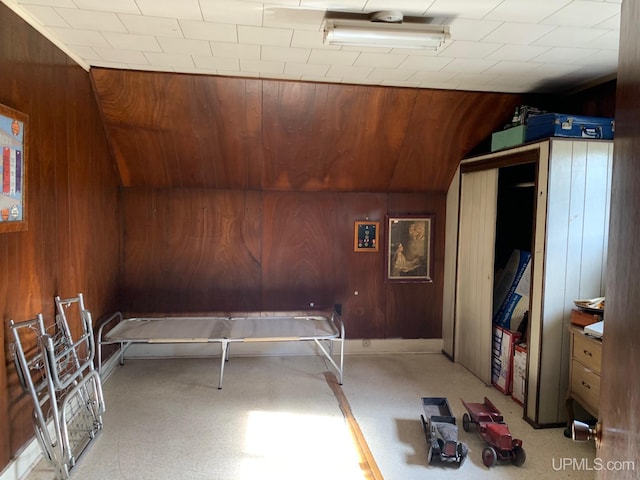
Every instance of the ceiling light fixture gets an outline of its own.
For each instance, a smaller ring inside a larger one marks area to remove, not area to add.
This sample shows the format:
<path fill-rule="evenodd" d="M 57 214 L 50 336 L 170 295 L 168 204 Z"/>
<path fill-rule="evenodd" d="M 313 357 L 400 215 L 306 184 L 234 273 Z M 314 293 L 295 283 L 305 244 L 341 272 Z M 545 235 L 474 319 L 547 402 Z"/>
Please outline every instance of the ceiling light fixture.
<path fill-rule="evenodd" d="M 363 18 L 356 18 L 352 15 L 345 18 L 326 16 L 324 24 L 324 43 L 330 45 L 420 49 L 437 50 L 450 38 L 449 27 L 447 26 L 424 23 L 416 20 L 429 20 L 418 17 L 404 17 L 401 12 L 389 11 L 375 12 Z"/>

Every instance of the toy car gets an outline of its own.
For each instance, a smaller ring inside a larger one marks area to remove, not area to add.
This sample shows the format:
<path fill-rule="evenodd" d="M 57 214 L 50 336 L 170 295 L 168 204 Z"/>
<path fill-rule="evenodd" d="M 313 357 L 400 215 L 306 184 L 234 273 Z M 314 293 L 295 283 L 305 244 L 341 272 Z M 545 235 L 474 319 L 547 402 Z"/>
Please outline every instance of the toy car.
<path fill-rule="evenodd" d="M 428 447 L 427 461 L 430 465 L 434 460 L 442 462 L 456 462 L 459 466 L 466 455 L 466 449 L 462 444 L 457 442 L 458 434 L 455 417 L 453 416 L 447 399 L 442 397 L 422 397 L 422 403 L 425 414 L 420 416 Z"/>
<path fill-rule="evenodd" d="M 463 399 L 462 402 L 468 412 L 463 415 L 463 429 L 468 432 L 471 423 L 476 423 L 481 437 L 489 444 L 482 450 L 482 458 L 484 466 L 491 467 L 498 461 L 510 460 L 515 466 L 520 466 L 525 462 L 526 456 L 524 449 L 522 447 L 522 440 L 512 438 L 510 431 L 500 412 L 486 396 L 483 403 L 466 403 Z"/>

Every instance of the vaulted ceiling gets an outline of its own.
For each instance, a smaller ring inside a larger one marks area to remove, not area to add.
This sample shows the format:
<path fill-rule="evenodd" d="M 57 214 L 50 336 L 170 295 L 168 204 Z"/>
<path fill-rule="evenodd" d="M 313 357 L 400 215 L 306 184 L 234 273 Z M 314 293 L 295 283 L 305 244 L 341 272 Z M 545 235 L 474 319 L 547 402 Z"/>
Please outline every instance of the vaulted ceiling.
<path fill-rule="evenodd" d="M 339 83 L 502 92 L 560 92 L 610 76 L 616 73 L 621 0 L 272 0 L 268 2 L 244 0 L 1 0 L 87 69 L 95 67 Z M 406 16 L 418 16 L 450 28 L 451 38 L 438 52 L 410 49 L 330 46 L 323 44 L 323 21 L 327 10 L 363 14 L 386 10 L 398 10 Z"/>

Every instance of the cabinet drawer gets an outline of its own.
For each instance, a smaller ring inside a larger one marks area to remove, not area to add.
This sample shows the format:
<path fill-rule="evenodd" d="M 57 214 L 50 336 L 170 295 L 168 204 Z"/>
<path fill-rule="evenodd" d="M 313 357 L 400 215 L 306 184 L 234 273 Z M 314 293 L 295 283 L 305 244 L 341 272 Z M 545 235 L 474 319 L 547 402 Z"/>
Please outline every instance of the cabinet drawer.
<path fill-rule="evenodd" d="M 573 333 L 573 351 L 572 356 L 576 359 L 595 372 L 600 373 L 601 368 L 602 346 L 601 342 L 591 339 L 580 333 Z"/>
<path fill-rule="evenodd" d="M 596 413 L 598 412 L 598 408 L 600 392 L 600 378 L 597 374 L 585 367 L 577 361 L 573 359 L 572 366 L 571 391 L 574 396 L 586 407 Z"/>

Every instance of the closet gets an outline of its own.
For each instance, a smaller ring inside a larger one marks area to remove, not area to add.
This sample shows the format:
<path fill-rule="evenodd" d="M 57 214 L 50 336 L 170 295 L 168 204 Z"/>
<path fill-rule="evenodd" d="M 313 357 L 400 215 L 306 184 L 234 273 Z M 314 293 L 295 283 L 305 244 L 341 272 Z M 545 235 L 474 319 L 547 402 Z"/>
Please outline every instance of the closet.
<path fill-rule="evenodd" d="M 520 147 L 467 159 L 462 162 L 448 193 L 446 235 L 449 249 L 445 254 L 445 284 L 443 318 L 443 351 L 489 385 L 491 381 L 493 294 L 496 274 L 514 249 L 529 249 L 531 268 L 528 316 L 528 327 L 524 338 L 528 347 L 525 397 L 523 417 L 535 427 L 560 425 L 566 421 L 565 398 L 568 386 L 570 354 L 570 314 L 575 299 L 604 296 L 613 144 L 611 141 L 553 138 Z"/>

